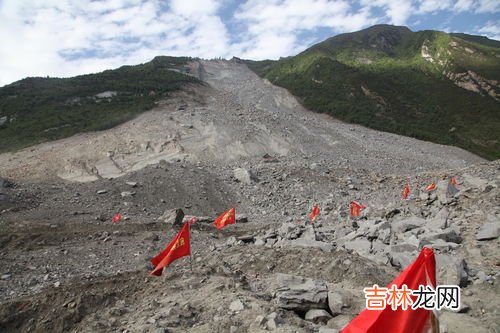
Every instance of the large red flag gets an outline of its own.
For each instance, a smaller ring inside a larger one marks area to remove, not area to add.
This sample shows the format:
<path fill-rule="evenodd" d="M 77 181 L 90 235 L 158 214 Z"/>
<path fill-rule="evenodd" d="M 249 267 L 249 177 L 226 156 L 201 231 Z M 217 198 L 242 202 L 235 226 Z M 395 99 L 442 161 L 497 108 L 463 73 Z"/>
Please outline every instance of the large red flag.
<path fill-rule="evenodd" d="M 410 188 L 408 184 L 406 184 L 403 190 L 402 197 L 405 200 L 407 200 L 409 196 L 410 192 Z"/>
<path fill-rule="evenodd" d="M 361 212 L 366 206 L 355 201 L 352 201 L 350 204 L 349 211 L 350 209 L 350 216 L 353 217 L 359 217 Z"/>
<path fill-rule="evenodd" d="M 313 222 L 315 221 L 320 212 L 320 209 L 318 205 L 316 203 L 313 208 L 309 216 L 310 220 Z"/>
<path fill-rule="evenodd" d="M 167 267 L 170 263 L 184 256 L 190 255 L 190 239 L 189 222 L 186 222 L 180 231 L 177 235 L 167 246 L 163 251 L 151 260 L 151 262 L 156 268 L 150 273 L 151 275 L 160 276 L 162 275 L 163 268 Z"/>
<path fill-rule="evenodd" d="M 344 328 L 341 333 L 417 333 L 429 332 L 432 328 L 431 319 L 431 311 L 423 308 L 412 309 L 411 307 L 405 310 L 399 307 L 394 311 L 390 305 L 381 310 L 373 310 L 365 309 Z M 387 289 L 394 285 L 399 289 L 405 284 L 409 290 L 418 290 L 420 285 L 436 288 L 435 261 L 433 250 L 430 248 L 423 248 L 420 254 L 414 262 L 409 266 L 393 281 L 387 287 Z M 412 296 L 413 302 L 417 296 Z"/>
<path fill-rule="evenodd" d="M 225 226 L 229 224 L 234 224 L 236 221 L 236 213 L 235 208 L 231 208 L 231 209 L 223 213 L 219 216 L 218 216 L 214 222 L 215 227 L 220 230 L 221 229 Z"/>

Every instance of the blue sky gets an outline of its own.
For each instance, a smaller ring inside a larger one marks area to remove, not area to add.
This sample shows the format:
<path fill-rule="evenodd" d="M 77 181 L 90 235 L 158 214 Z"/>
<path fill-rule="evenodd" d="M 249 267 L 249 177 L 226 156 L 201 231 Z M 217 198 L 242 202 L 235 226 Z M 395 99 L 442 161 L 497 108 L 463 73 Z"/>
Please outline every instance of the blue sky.
<path fill-rule="evenodd" d="M 250 59 L 273 59 L 296 54 L 313 44 L 340 33 L 356 31 L 380 23 L 404 25 L 415 31 L 427 29 L 475 34 L 500 40 L 500 0 L 398 0 L 359 0 L 355 1 L 337 0 L 248 0 L 244 1 L 226 0 L 49 0 L 0 0 L 0 38 L 2 45 L 0 52 L 0 86 L 4 85 L 28 76 L 52 76 L 63 77 L 96 72 L 129 64 L 136 64 L 148 61 L 157 55 L 189 56 L 207 58 L 235 56 Z"/>

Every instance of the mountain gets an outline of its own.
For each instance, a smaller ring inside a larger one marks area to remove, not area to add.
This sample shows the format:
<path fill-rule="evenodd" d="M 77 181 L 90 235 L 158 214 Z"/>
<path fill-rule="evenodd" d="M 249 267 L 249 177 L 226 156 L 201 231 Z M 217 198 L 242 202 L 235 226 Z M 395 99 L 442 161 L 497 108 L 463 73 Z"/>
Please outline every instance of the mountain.
<path fill-rule="evenodd" d="M 189 74 L 190 69 L 186 64 L 190 58 L 157 57 L 150 62 L 135 66 L 124 66 L 115 70 L 108 70 L 101 73 L 85 75 L 69 78 L 50 78 L 30 77 L 0 88 L 0 152 L 11 151 L 38 143 L 67 137 L 77 133 L 105 129 L 124 122 L 144 111 L 152 108 L 158 100 L 190 83 L 201 82 Z"/>
<path fill-rule="evenodd" d="M 275 61 L 244 61 L 251 69 L 274 84 L 284 87 L 297 97 L 304 106 L 313 111 L 329 114 L 344 121 L 356 123 L 379 130 L 391 132 L 443 144 L 458 146 L 489 159 L 500 159 L 500 43 L 483 37 L 463 34 L 449 34 L 437 31 L 425 31 L 413 32 L 405 27 L 386 25 L 377 25 L 361 31 L 337 35 L 311 47 L 298 55 Z"/>

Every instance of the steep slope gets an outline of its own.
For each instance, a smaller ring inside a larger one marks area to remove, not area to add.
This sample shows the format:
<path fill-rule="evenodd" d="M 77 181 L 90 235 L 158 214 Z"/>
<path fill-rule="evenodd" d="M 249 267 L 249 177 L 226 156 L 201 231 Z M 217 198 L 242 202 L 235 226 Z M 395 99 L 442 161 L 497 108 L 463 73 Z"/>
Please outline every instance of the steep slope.
<path fill-rule="evenodd" d="M 11 151 L 38 143 L 67 137 L 76 133 L 107 129 L 129 120 L 138 114 L 152 108 L 156 101 L 181 88 L 187 84 L 199 82 L 194 77 L 186 75 L 190 70 L 186 65 L 188 58 L 158 57 L 148 63 L 135 66 L 124 66 L 115 70 L 110 70 L 99 73 L 63 79 L 55 78 L 27 78 L 0 88 L 0 152 Z"/>
<path fill-rule="evenodd" d="M 465 166 L 482 159 L 462 150 L 420 141 L 409 138 L 342 123 L 330 117 L 306 111 L 290 93 L 261 79 L 244 65 L 235 61 L 195 61 L 190 63 L 193 73 L 198 73 L 210 86 L 195 86 L 173 94 L 161 102 L 153 111 L 144 113 L 133 120 L 107 131 L 77 135 L 70 138 L 43 144 L 17 152 L 0 155 L 0 176 L 37 178 L 55 176 L 71 180 L 88 181 L 104 178 L 114 178 L 156 163 L 162 159 L 169 161 L 183 160 L 217 164 L 225 167 L 241 160 L 259 158 L 266 154 L 283 157 L 294 163 L 310 158 L 333 166 L 403 174 L 426 170 Z"/>
<path fill-rule="evenodd" d="M 500 83 L 500 49 L 497 43 L 481 37 L 432 31 L 411 32 L 408 28 L 383 25 L 379 25 L 357 32 L 335 36 L 310 48 L 299 55 L 274 62 L 268 61 L 259 62 L 245 61 L 256 73 L 289 90 L 309 109 L 328 114 L 345 121 L 357 123 L 380 130 L 392 132 L 440 143 L 459 146 L 489 159 L 500 158 Z"/>

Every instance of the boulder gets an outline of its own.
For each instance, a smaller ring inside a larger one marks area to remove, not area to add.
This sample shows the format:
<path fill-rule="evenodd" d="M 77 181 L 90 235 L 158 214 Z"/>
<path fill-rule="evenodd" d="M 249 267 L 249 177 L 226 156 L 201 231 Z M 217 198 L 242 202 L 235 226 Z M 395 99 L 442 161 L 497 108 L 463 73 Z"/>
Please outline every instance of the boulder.
<path fill-rule="evenodd" d="M 240 182 L 249 185 L 253 182 L 258 180 L 257 179 L 249 170 L 248 170 L 244 168 L 237 168 L 233 170 L 233 172 L 234 178 Z"/>
<path fill-rule="evenodd" d="M 371 243 L 369 240 L 365 239 L 356 239 L 354 240 L 345 242 L 344 245 L 345 249 L 352 250 L 358 253 L 369 253 L 371 250 Z"/>
<path fill-rule="evenodd" d="M 495 239 L 499 237 L 500 235 L 500 222 L 499 220 L 494 218 L 495 217 L 489 217 L 490 222 L 485 223 L 479 230 L 477 234 L 476 235 L 476 240 L 481 241 Z"/>
<path fill-rule="evenodd" d="M 466 268 L 466 264 L 464 260 L 455 256 L 448 255 L 442 254 L 435 254 L 436 261 L 437 281 L 438 285 L 458 285 L 461 287 L 466 287 L 468 280 L 468 276 Z"/>
<path fill-rule="evenodd" d="M 413 262 L 417 256 L 417 253 L 409 252 L 395 252 L 389 254 L 391 265 L 400 269 L 404 269 Z"/>
<path fill-rule="evenodd" d="M 426 224 L 426 220 L 418 217 L 413 216 L 407 219 L 403 220 L 394 221 L 392 225 L 392 230 L 397 233 L 403 233 L 410 230 L 424 226 Z"/>
<path fill-rule="evenodd" d="M 322 281 L 318 281 L 308 278 L 293 275 L 278 273 L 276 276 L 277 287 L 275 293 L 275 299 L 278 307 L 290 310 L 305 312 L 311 309 L 327 309 L 327 298 L 328 292 L 326 284 Z"/>
<path fill-rule="evenodd" d="M 350 323 L 353 318 L 351 316 L 347 315 L 338 315 L 328 321 L 327 326 L 329 328 L 340 330 L 342 329 Z"/>
<path fill-rule="evenodd" d="M 184 217 L 184 213 L 182 209 L 178 208 L 176 209 L 170 209 L 165 211 L 164 214 L 158 219 L 161 221 L 171 225 L 178 225 L 178 226 L 182 225 Z"/>
<path fill-rule="evenodd" d="M 332 285 L 328 285 L 328 306 L 332 315 L 335 316 L 341 314 L 343 309 L 350 306 L 350 294 L 346 291 Z"/>
<path fill-rule="evenodd" d="M 429 233 L 425 233 L 420 237 L 421 245 L 424 245 L 430 243 L 435 240 L 440 239 L 444 241 L 449 242 L 460 244 L 462 241 L 462 239 L 458 233 L 454 230 L 450 228 L 447 228 L 447 229 L 440 231 Z"/>
<path fill-rule="evenodd" d="M 313 322 L 317 324 L 321 323 L 325 323 L 330 319 L 333 317 L 326 311 L 322 309 L 312 309 L 306 312 L 305 319 L 306 320 Z"/>

